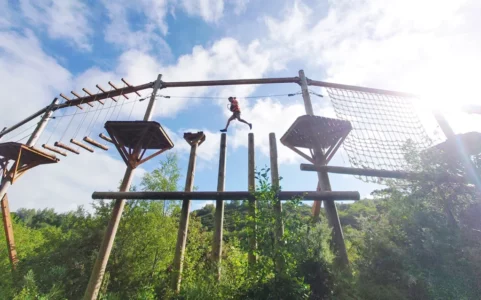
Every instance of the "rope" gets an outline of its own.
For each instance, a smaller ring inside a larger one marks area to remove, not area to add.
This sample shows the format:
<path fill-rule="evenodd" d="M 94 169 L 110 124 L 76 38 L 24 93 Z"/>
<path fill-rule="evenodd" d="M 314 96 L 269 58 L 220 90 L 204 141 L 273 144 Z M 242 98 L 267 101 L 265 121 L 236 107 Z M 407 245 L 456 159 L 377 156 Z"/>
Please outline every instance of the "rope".
<path fill-rule="evenodd" d="M 94 125 L 98 120 L 101 114 L 101 110 L 99 109 L 97 109 L 94 113 L 89 125 L 88 124 L 88 128 L 87 126 L 85 133 L 86 132 L 85 136 L 90 136 L 91 132 L 92 133 L 94 126 Z M 96 100 L 96 96 L 95 99 L 93 100 Z M 98 115 L 97 113 L 98 110 Z M 95 119 L 95 123 L 94 121 Z M 100 104 L 99 105 L 100 107 Z"/>
<path fill-rule="evenodd" d="M 131 110 L 129 114 L 128 120 L 130 120 L 131 116 L 136 104 L 139 100 L 139 95 L 137 95 L 133 103 L 132 109 Z"/>
<path fill-rule="evenodd" d="M 61 142 L 65 136 L 65 135 L 69 128 L 73 120 L 80 109 L 78 106 L 77 109 L 76 108 L 75 112 L 69 122 L 62 135 L 60 139 Z M 83 99 L 79 104 L 79 106 L 83 103 Z M 87 113 L 90 111 L 85 112 Z"/>
<path fill-rule="evenodd" d="M 74 135 L 74 139 L 76 138 L 79 132 L 81 127 L 85 121 L 87 117 L 88 114 L 92 108 L 90 105 L 87 110 L 87 111 L 86 115 L 85 113 L 81 121 L 77 127 L 77 129 Z M 84 91 L 84 96 L 85 98 L 86 94 Z"/>
<path fill-rule="evenodd" d="M 66 114 L 66 110 L 65 110 L 62 115 L 63 116 L 59 116 L 53 117 L 53 114 L 52 117 L 56 120 L 56 124 L 53 131 L 51 133 L 45 144 L 48 144 L 53 135 L 56 131 L 58 127 L 61 122 L 59 119 L 63 118 Z M 65 101 L 64 99 L 62 103 L 65 103 L 66 99 Z"/>
<path fill-rule="evenodd" d="M 13 136 L 8 138 L 10 140 L 8 141 L 13 141 L 13 139 L 14 139 L 20 135 L 24 133 L 34 127 L 37 126 L 38 123 L 36 123 L 32 125 L 20 132 Z"/>

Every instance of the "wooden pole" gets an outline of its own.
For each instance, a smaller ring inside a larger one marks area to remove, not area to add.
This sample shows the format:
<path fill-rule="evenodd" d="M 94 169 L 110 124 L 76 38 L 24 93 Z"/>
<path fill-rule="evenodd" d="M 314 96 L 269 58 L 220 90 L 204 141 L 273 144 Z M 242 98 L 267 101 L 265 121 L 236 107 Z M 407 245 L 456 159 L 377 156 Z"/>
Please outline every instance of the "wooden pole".
<path fill-rule="evenodd" d="M 280 180 L 278 168 L 278 164 L 277 145 L 276 140 L 275 133 L 269 133 L 270 155 L 271 179 L 272 184 L 272 188 L 278 193 L 280 189 Z M 275 239 L 275 246 L 277 250 L 279 249 L 284 232 L 284 228 L 282 218 L 282 204 L 280 199 L 276 197 L 274 205 L 274 210 L 276 218 Z M 282 272 L 284 268 L 284 261 L 282 256 L 277 255 L 276 260 L 276 269 L 278 272 Z"/>
<path fill-rule="evenodd" d="M 332 238 L 335 249 L 336 255 L 340 264 L 343 266 L 347 266 L 349 262 L 345 245 L 343 233 L 335 203 L 331 201 L 324 201 L 324 205 L 330 226 L 333 230 L 333 238 Z M 317 172 L 319 181 L 318 185 L 321 191 L 331 191 L 331 187 L 328 173 L 324 171 L 325 172 Z M 315 165 L 326 165 L 325 155 L 324 154 L 321 147 L 317 147 L 314 149 L 314 159 Z M 306 112 L 309 115 L 314 115 L 309 93 L 303 93 Z M 306 78 L 303 70 L 299 70 L 299 75 L 301 84 L 301 88 L 303 91 L 308 89 L 307 84 L 307 78 Z M 314 217 L 315 221 L 319 219 L 319 211 L 316 208 Z M 320 207 L 320 203 L 316 204 Z"/>
<path fill-rule="evenodd" d="M 1 202 L 2 210 L 3 223 L 6 237 L 7 247 L 9 257 L 13 270 L 15 269 L 18 262 L 17 253 L 14 238 L 13 228 L 11 218 L 7 194 L 6 193 Z"/>
<path fill-rule="evenodd" d="M 257 204 L 255 199 L 249 199 L 249 205 L 248 209 L 251 220 L 251 224 L 250 225 L 252 233 L 249 239 L 249 244 L 248 261 L 250 266 L 252 266 L 256 263 L 257 259 L 255 252 L 257 249 L 257 243 L 256 232 L 257 228 L 256 223 L 256 208 Z M 248 192 L 254 193 L 256 188 L 255 185 L 255 153 L 254 134 L 249 132 L 248 137 Z"/>
<path fill-rule="evenodd" d="M 220 280 L 221 274 L 222 241 L 223 237 L 224 206 L 224 200 L 216 199 L 215 219 L 214 226 L 214 235 L 212 252 L 213 254 L 213 260 L 216 271 L 217 280 Z M 220 151 L 219 162 L 218 179 L 217 192 L 223 192 L 225 187 L 225 179 L 226 157 L 226 134 L 222 132 L 221 136 Z"/>
<path fill-rule="evenodd" d="M 9 188 L 12 184 L 12 178 L 8 177 L 2 177 L 2 184 L 0 190 L 0 195 L 2 211 L 3 216 L 5 233 L 7 242 L 7 246 L 12 267 L 14 269 L 17 262 L 18 262 L 17 257 L 16 249 L 14 240 L 14 236 L 10 214 L 8 201 L 7 192 Z M 30 137 L 27 142 L 26 145 L 30 147 L 36 146 L 35 145 L 53 113 L 52 107 L 53 107 L 58 103 L 58 99 L 56 97 L 52 102 L 47 108 L 45 113 Z M 10 173 L 13 171 L 11 170 L 8 172 Z M 12 165 L 12 169 L 15 167 Z"/>
<path fill-rule="evenodd" d="M 96 300 L 102 283 L 104 274 L 112 248 L 121 217 L 125 204 L 125 199 L 120 199 L 115 201 L 114 208 L 99 250 L 99 253 L 95 262 L 84 296 L 84 300 Z M 152 117 L 156 93 L 161 81 L 161 76 L 159 73 L 157 80 L 154 84 L 154 89 L 144 117 L 144 121 L 149 121 L 151 117 Z M 127 192 L 130 188 L 135 169 L 127 166 L 121 185 L 120 190 L 122 192 Z"/>
<path fill-rule="evenodd" d="M 171 288 L 177 292 L 180 292 L 182 271 L 183 271 L 183 263 L 186 244 L 188 231 L 190 209 L 191 199 L 183 200 L 180 218 L 176 248 L 174 256 L 173 269 L 172 282 Z M 198 146 L 198 142 L 194 142 L 191 146 L 189 161 L 186 179 L 185 188 L 184 190 L 187 192 L 191 192 L 193 188 L 194 182 L 195 169 L 196 161 L 196 153 Z"/>

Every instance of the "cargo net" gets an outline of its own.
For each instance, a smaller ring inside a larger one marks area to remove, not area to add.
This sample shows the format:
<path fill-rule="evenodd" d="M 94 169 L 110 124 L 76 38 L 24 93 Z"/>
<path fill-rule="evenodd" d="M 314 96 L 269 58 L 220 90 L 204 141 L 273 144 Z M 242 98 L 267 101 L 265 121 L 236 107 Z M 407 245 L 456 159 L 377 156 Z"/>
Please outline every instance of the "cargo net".
<path fill-rule="evenodd" d="M 347 153 L 351 167 L 398 171 L 407 170 L 408 166 L 405 157 L 406 152 L 405 147 L 408 141 L 416 150 L 423 150 L 433 145 L 433 141 L 428 135 L 409 97 L 383 93 L 365 92 L 335 88 L 326 88 L 337 116 L 340 119 L 351 121 L 352 130 L 342 145 Z M 370 182 L 383 182 L 384 180 L 380 178 L 360 176 L 355 177 L 359 179 Z"/>

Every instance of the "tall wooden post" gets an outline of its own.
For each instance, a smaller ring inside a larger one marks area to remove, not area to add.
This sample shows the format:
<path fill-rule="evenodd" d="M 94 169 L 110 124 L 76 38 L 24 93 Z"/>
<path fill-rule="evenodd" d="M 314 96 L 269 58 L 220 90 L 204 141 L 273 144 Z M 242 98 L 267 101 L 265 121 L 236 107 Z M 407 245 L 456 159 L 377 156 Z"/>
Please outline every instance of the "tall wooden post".
<path fill-rule="evenodd" d="M 337 258 L 340 265 L 347 266 L 349 262 L 345 245 L 343 233 L 338 214 L 334 201 L 324 201 L 324 205 L 328 219 L 329 224 L 333 231 L 333 242 Z M 302 69 L 299 72 L 302 93 L 305 105 L 306 114 L 310 115 L 314 115 L 307 84 L 307 79 Z M 323 191 L 332 191 L 328 174 L 325 170 L 324 172 L 317 172 L 318 176 L 318 190 Z M 314 158 L 315 164 L 321 166 L 326 165 L 325 157 L 322 148 L 317 147 L 314 149 Z M 319 219 L 320 203 L 315 201 L 314 204 L 319 206 L 313 208 L 315 221 Z"/>
<path fill-rule="evenodd" d="M 183 200 L 180 218 L 177 241 L 173 264 L 172 287 L 177 293 L 180 292 L 182 271 L 183 269 L 183 264 L 185 249 L 187 240 L 190 210 L 191 200 Z M 196 152 L 199 145 L 200 140 L 196 140 L 191 143 L 188 141 L 191 146 L 189 161 L 186 179 L 185 188 L 184 190 L 187 192 L 191 192 L 193 188 L 194 184 L 195 169 L 196 163 Z"/>
<path fill-rule="evenodd" d="M 16 247 L 15 245 L 13 227 L 9 207 L 9 203 L 7 195 L 7 192 L 12 183 L 11 178 L 5 177 L 2 180 L 2 185 L 0 193 L 0 198 L 3 220 L 8 252 L 10 261 L 12 265 L 12 269 L 15 269 L 18 262 Z M 27 142 L 26 145 L 30 147 L 34 146 L 47 125 L 47 124 L 53 113 L 52 107 L 58 103 L 58 99 L 56 97 L 52 102 L 49 108 L 45 113 Z"/>
<path fill-rule="evenodd" d="M 215 219 L 214 224 L 214 235 L 212 252 L 213 254 L 213 260 L 217 273 L 217 279 L 220 280 L 221 274 L 221 264 L 222 248 L 223 232 L 224 210 L 224 200 L 220 199 L 216 199 Z M 222 132 L 221 136 L 220 151 L 219 161 L 218 180 L 217 191 L 221 192 L 224 191 L 225 185 L 225 179 L 226 157 L 226 134 Z"/>
<path fill-rule="evenodd" d="M 97 258 L 94 265 L 84 297 L 85 300 L 93 300 L 97 299 L 100 288 L 111 251 L 125 204 L 125 199 L 116 200 L 114 206 L 111 217 L 101 244 Z M 156 94 L 161 85 L 161 74 L 159 74 L 153 88 L 153 91 L 144 117 L 144 121 L 148 121 L 151 119 L 155 105 Z M 129 190 L 131 185 L 135 169 L 130 166 L 127 166 L 119 191 L 124 192 Z"/>
<path fill-rule="evenodd" d="M 18 262 L 17 253 L 14 240 L 14 236 L 12 223 L 10 213 L 8 199 L 7 194 L 6 194 L 1 202 L 3 222 L 5 234 L 6 236 L 7 248 L 9 256 L 10 261 L 13 269 L 15 269 Z"/>
<path fill-rule="evenodd" d="M 278 168 L 278 162 L 277 145 L 276 140 L 275 133 L 269 133 L 270 155 L 270 163 L 272 188 L 277 192 L 279 191 L 280 187 L 280 180 Z M 282 219 L 282 204 L 280 199 L 275 199 L 274 208 L 275 213 L 276 217 L 275 240 L 275 245 L 276 249 L 279 249 L 281 240 L 284 234 L 284 227 Z M 284 269 L 284 261 L 282 257 L 277 257 L 276 262 L 276 268 L 279 273 Z"/>
<path fill-rule="evenodd" d="M 251 199 L 249 202 L 249 216 L 252 222 L 250 225 L 252 234 L 249 238 L 249 244 L 248 261 L 250 266 L 252 266 L 256 263 L 257 259 L 255 252 L 257 249 L 257 243 L 256 232 L 257 228 L 256 223 L 257 223 L 256 216 L 256 208 L 257 204 L 255 199 Z M 248 137 L 248 189 L 251 193 L 255 192 L 255 155 L 254 134 L 249 132 Z"/>

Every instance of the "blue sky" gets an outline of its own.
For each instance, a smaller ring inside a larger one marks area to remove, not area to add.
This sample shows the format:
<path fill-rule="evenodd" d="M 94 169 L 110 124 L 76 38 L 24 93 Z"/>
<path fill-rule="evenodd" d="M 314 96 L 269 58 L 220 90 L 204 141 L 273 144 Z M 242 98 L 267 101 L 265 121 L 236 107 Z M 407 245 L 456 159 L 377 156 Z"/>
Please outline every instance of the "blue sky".
<path fill-rule="evenodd" d="M 457 113 L 453 108 L 460 103 L 476 102 L 477 84 L 481 67 L 481 38 L 478 32 L 481 24 L 476 14 L 481 8 L 477 0 L 462 0 L 445 2 L 404 0 L 327 1 L 297 0 L 266 1 L 244 0 L 143 0 L 139 1 L 25 0 L 14 1 L 0 0 L 0 83 L 3 88 L 0 110 L 1 126 L 10 126 L 46 105 L 59 93 L 70 94 L 71 89 L 80 93 L 82 87 L 96 92 L 95 83 L 107 89 L 109 80 L 120 86 L 122 76 L 135 85 L 153 81 L 160 72 L 166 81 L 222 79 L 297 76 L 298 69 L 304 69 L 308 77 L 313 79 L 418 93 L 423 96 L 420 106 L 445 108 L 456 131 L 463 132 L 481 128 L 480 118 Z M 268 133 L 275 132 L 278 140 L 296 118 L 305 113 L 301 96 L 243 99 L 248 96 L 296 93 L 301 89 L 295 83 L 286 85 L 164 89 L 160 94 L 183 97 L 201 97 L 197 99 L 175 98 L 158 100 L 154 117 L 168 131 L 185 172 L 189 149 L 182 137 L 183 132 L 204 130 L 208 140 L 200 147 L 195 184 L 201 190 L 215 190 L 218 164 L 219 132 L 229 115 L 225 99 L 232 94 L 239 97 L 244 118 L 253 123 L 256 142 L 256 161 L 258 168 L 268 165 Z M 12 210 L 22 207 L 41 208 L 50 206 L 62 212 L 82 205 L 89 206 L 92 191 L 114 190 L 122 177 L 125 167 L 116 150 L 92 154 L 84 152 L 78 156 L 70 155 L 55 166 L 41 166 L 28 173 L 11 188 L 10 194 Z M 245 190 L 247 185 L 247 126 L 234 123 L 228 134 L 228 149 L 226 190 Z M 103 119 L 117 119 L 117 111 L 110 117 L 105 110 L 97 119 L 91 113 L 83 123 L 81 114 L 72 119 L 59 117 L 50 124 L 38 144 L 60 140 L 64 141 L 90 133 L 94 136 L 103 131 Z M 299 164 L 304 161 L 278 142 L 280 167 L 284 190 L 315 190 L 316 174 L 299 171 Z M 347 176 L 331 176 L 333 190 L 357 190 L 366 197 L 375 186 Z M 142 118 L 147 102 L 136 103 L 130 116 L 132 105 L 127 102 L 119 114 L 119 120 Z M 316 115 L 333 116 L 329 98 L 311 97 Z M 155 160 L 140 167 L 134 182 L 139 182 L 143 172 L 152 170 L 159 162 Z M 349 165 L 346 154 L 340 151 L 330 165 Z M 15 140 L 15 135 L 29 127 L 32 123 L 7 136 L 5 140 Z"/>

